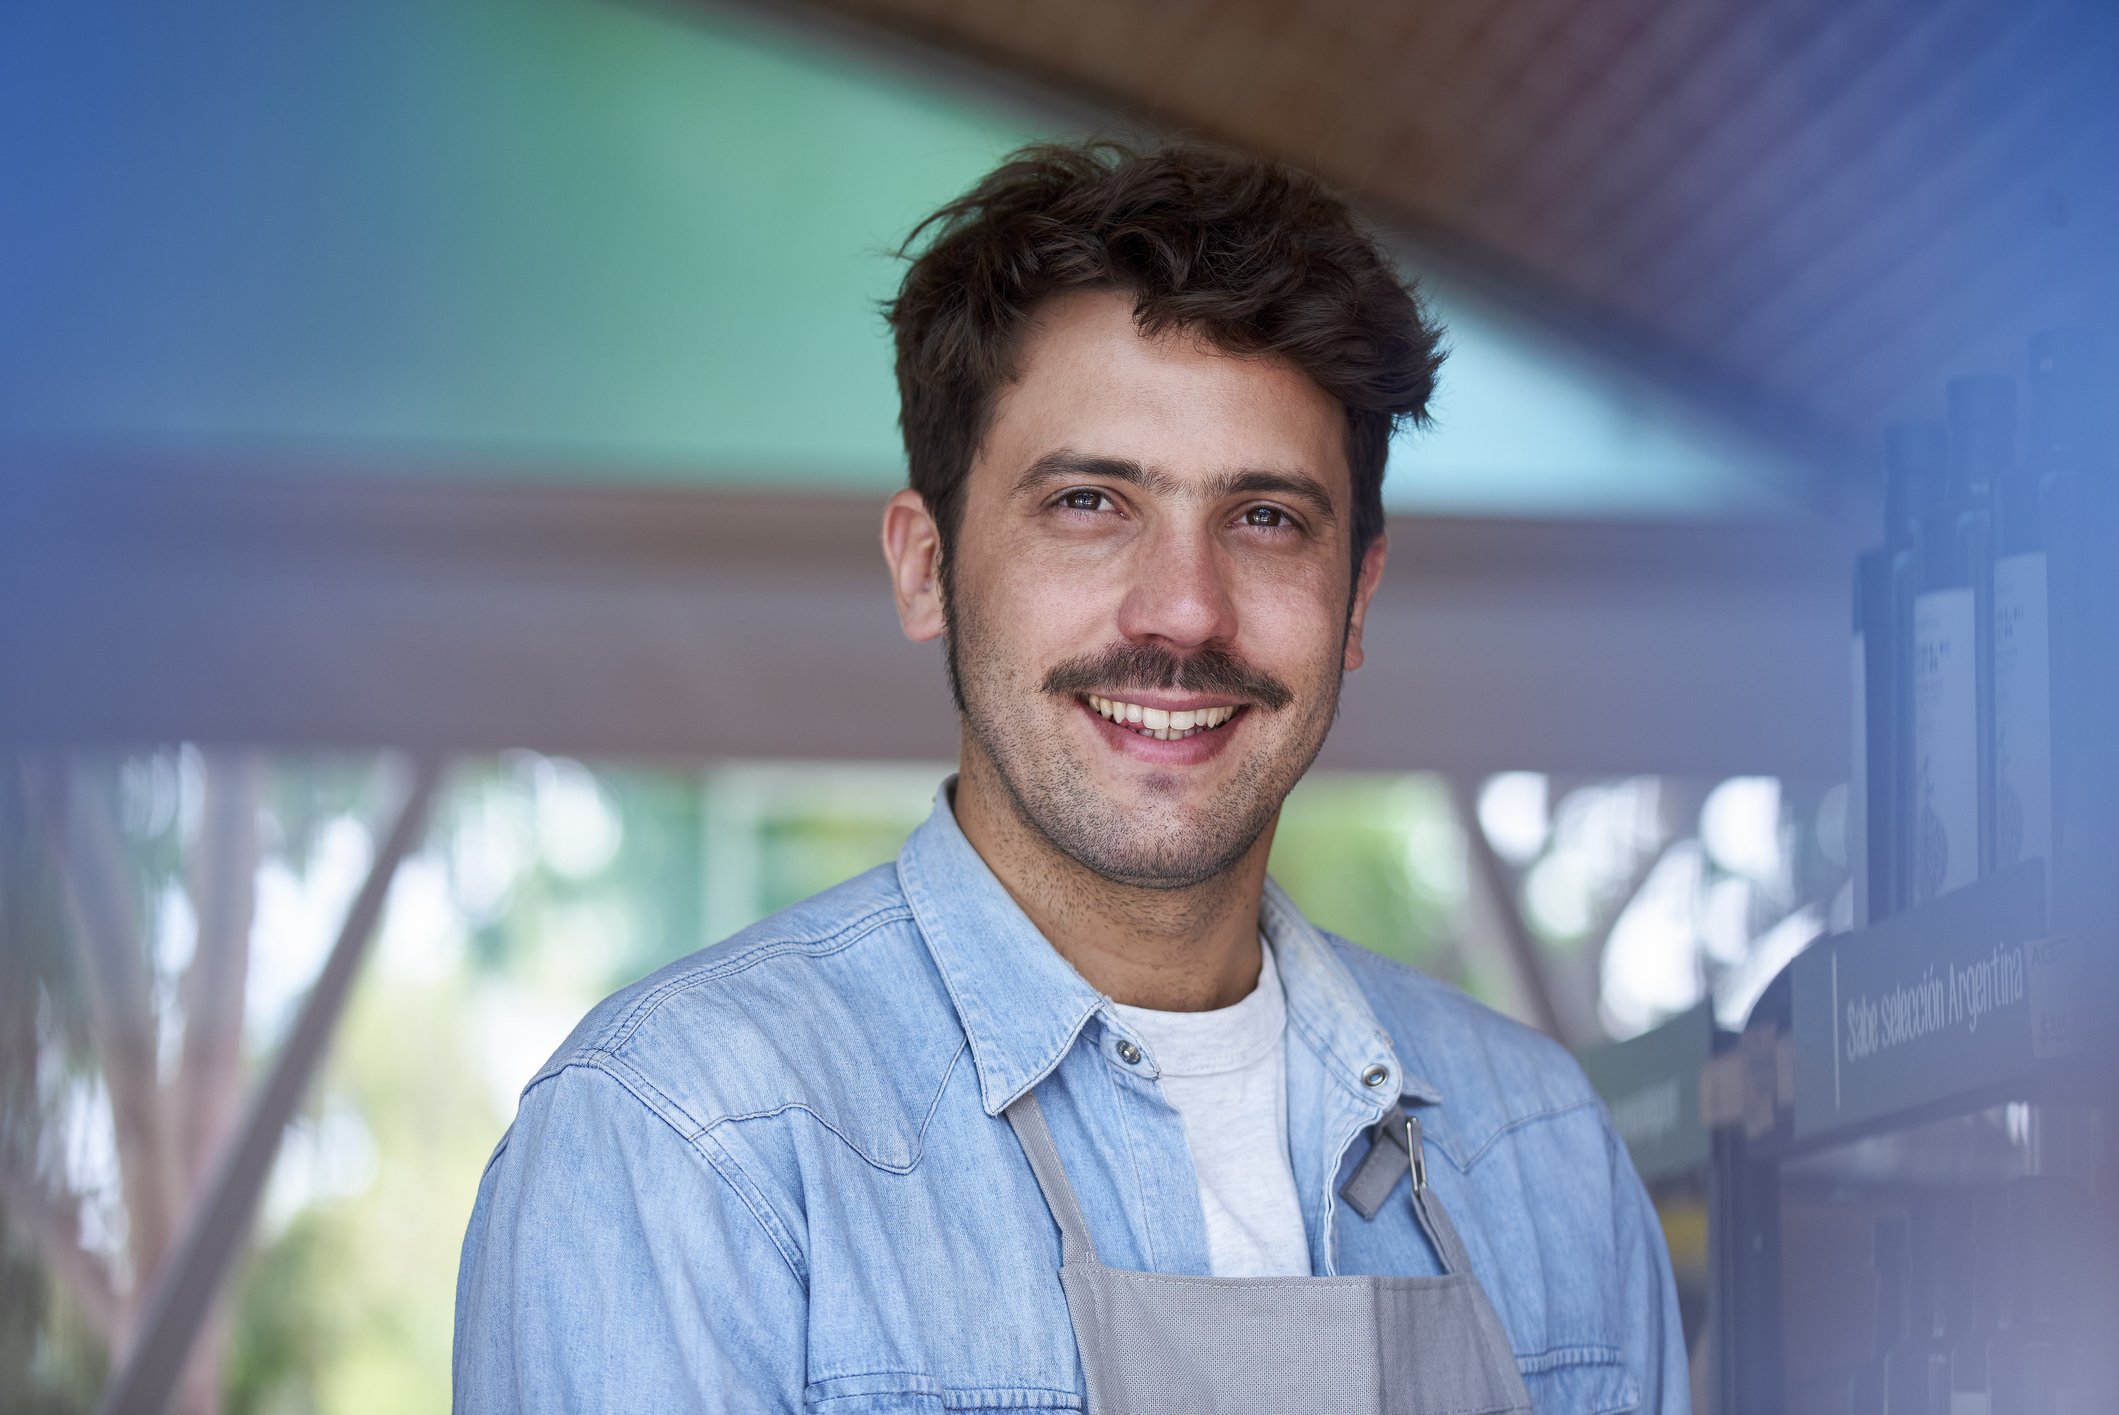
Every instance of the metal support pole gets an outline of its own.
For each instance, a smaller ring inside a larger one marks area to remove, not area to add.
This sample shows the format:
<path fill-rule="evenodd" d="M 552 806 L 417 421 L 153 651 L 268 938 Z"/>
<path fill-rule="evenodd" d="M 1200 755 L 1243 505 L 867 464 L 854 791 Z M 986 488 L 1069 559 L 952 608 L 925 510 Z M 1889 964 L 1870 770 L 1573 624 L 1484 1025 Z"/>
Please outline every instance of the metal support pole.
<path fill-rule="evenodd" d="M 168 1256 L 156 1279 L 135 1340 L 105 1392 L 98 1415 L 159 1415 L 181 1376 L 221 1284 L 253 1222 L 256 1207 L 285 1128 L 302 1099 L 326 1051 L 375 928 L 398 864 L 420 838 L 441 772 L 439 758 L 417 757 L 394 821 L 350 907 L 338 937 L 266 1081 L 250 1107 L 176 1249 Z"/>

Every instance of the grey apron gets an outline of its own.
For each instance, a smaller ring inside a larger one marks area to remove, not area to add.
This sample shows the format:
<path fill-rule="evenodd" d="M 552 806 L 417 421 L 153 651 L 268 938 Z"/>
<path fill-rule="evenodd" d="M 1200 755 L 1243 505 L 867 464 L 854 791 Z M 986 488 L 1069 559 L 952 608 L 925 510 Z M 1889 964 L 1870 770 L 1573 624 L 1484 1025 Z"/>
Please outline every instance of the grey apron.
<path fill-rule="evenodd" d="M 1102 1266 L 1034 1094 L 1027 1091 L 1005 1111 L 1063 1237 L 1060 1278 L 1086 1380 L 1088 1415 L 1506 1415 L 1533 1409 L 1506 1335 L 1445 1212 L 1426 1186 L 1417 1121 L 1395 1109 L 1381 1122 L 1366 1171 L 1372 1192 L 1383 1136 L 1400 1127 L 1413 1175 L 1412 1208 L 1446 1272 L 1438 1277 L 1217 1278 L 1136 1271 Z"/>

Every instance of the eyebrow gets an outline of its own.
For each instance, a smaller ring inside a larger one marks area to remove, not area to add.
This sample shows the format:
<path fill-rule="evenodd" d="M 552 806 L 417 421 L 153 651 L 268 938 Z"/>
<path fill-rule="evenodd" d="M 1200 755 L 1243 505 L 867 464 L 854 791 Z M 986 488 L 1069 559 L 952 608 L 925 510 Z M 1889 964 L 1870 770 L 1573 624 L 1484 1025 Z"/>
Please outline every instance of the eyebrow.
<path fill-rule="evenodd" d="M 1326 488 L 1309 474 L 1266 469 L 1241 469 L 1215 474 L 1193 494 L 1176 477 L 1133 460 L 1061 450 L 1044 454 L 1032 462 L 1018 478 L 1011 492 L 1016 496 L 1026 495 L 1054 482 L 1079 477 L 1099 478 L 1131 484 L 1157 496 L 1195 495 L 1202 500 L 1212 501 L 1239 495 L 1273 495 L 1300 502 L 1322 526 L 1336 525 L 1338 519 Z"/>

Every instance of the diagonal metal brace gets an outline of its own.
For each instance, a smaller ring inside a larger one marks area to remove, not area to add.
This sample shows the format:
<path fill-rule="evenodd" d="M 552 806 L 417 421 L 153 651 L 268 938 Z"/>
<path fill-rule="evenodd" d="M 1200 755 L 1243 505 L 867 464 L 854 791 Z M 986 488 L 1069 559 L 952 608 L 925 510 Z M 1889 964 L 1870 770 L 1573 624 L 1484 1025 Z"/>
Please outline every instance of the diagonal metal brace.
<path fill-rule="evenodd" d="M 159 1269 L 135 1340 L 104 1393 L 98 1415 L 161 1415 L 182 1373 L 238 1248 L 250 1231 L 261 1193 L 287 1124 L 298 1107 L 326 1051 L 379 918 L 396 868 L 420 838 L 443 769 L 439 757 L 416 757 L 394 821 L 352 903 L 332 949 L 272 1069 L 227 1149 L 181 1240 Z"/>

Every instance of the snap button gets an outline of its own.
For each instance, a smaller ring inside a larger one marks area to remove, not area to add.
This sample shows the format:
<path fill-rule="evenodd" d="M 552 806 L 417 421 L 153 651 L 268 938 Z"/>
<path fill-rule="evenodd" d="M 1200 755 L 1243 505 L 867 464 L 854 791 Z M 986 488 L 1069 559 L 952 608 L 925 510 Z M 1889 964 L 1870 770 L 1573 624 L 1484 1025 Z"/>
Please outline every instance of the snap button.
<path fill-rule="evenodd" d="M 1375 1064 L 1366 1069 L 1362 1074 L 1361 1078 L 1364 1085 L 1372 1089 L 1382 1086 L 1388 1081 L 1390 1074 L 1388 1067 L 1379 1064 Z"/>
<path fill-rule="evenodd" d="M 1129 1065 L 1137 1064 L 1142 1059 L 1142 1050 L 1130 1040 L 1120 1040 L 1116 1046 L 1116 1050 L 1121 1060 Z"/>

